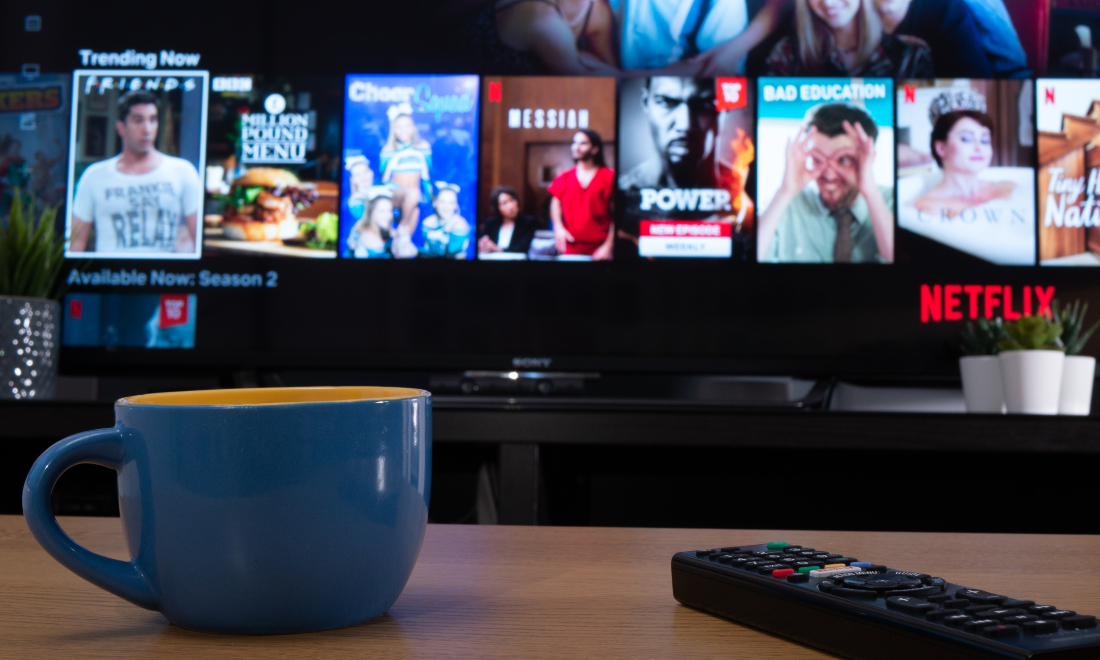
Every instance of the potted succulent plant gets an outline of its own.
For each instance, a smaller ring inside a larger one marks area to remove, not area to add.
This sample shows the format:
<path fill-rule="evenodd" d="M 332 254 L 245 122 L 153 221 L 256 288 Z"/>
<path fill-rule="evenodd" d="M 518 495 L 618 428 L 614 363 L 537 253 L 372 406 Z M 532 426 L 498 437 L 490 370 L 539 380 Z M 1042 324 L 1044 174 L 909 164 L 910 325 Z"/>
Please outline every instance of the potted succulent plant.
<path fill-rule="evenodd" d="M 1028 315 L 1003 325 L 1008 337 L 998 342 L 1001 350 L 999 354 L 1007 413 L 1058 414 L 1064 358 L 1064 348 L 1061 342 L 1062 326 L 1051 318 L 1043 315 Z"/>
<path fill-rule="evenodd" d="M 0 399 L 48 399 L 53 397 L 56 380 L 60 322 L 58 275 L 63 264 L 64 242 L 54 230 L 57 206 L 44 208 L 35 220 L 33 200 L 26 206 L 19 190 L 15 190 L 6 223 L 0 224 Z"/>
<path fill-rule="evenodd" d="M 992 413 L 999 414 L 1005 412 L 1005 407 L 1000 360 L 998 356 L 1000 349 L 999 342 L 1008 338 L 1001 319 L 978 319 L 976 326 L 968 321 L 966 332 L 962 334 L 960 347 L 962 355 L 959 362 L 965 400 L 968 413 Z"/>
<path fill-rule="evenodd" d="M 1056 300 L 1052 305 L 1053 317 L 1062 327 L 1061 340 L 1065 349 L 1065 356 L 1059 404 L 1059 414 L 1088 415 L 1090 412 L 1096 362 L 1096 357 L 1080 355 L 1085 345 L 1100 325 L 1100 320 L 1085 331 L 1083 327 L 1088 304 L 1077 300 L 1071 305 L 1063 307 Z"/>

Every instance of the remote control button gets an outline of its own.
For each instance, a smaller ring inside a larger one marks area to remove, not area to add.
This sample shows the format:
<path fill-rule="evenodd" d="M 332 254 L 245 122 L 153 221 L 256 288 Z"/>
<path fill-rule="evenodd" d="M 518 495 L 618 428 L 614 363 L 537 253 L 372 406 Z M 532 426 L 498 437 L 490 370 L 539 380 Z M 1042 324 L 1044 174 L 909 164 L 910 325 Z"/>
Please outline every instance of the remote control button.
<path fill-rule="evenodd" d="M 1041 616 L 1046 619 L 1054 619 L 1059 620 L 1075 616 L 1076 612 L 1072 611 L 1056 610 L 1043 613 Z"/>
<path fill-rule="evenodd" d="M 822 580 L 818 585 L 819 590 L 827 593 L 831 591 L 837 585 L 831 580 Z"/>
<path fill-rule="evenodd" d="M 830 558 L 828 553 L 817 552 L 812 554 L 810 558 L 816 559 L 820 559 L 824 560 Z"/>
<path fill-rule="evenodd" d="M 772 563 L 764 565 L 755 567 L 756 572 L 766 575 L 771 575 L 775 570 L 788 569 L 791 567 L 785 565 L 779 564 Z"/>
<path fill-rule="evenodd" d="M 810 560 L 806 561 L 795 561 L 791 565 L 797 568 L 808 567 L 824 567 L 824 562 L 817 560 Z"/>
<path fill-rule="evenodd" d="M 850 562 L 850 566 L 863 568 L 865 569 L 871 566 L 871 562 L 859 561 Z"/>
<path fill-rule="evenodd" d="M 984 617 L 984 612 L 997 608 L 995 605 L 983 604 L 969 605 L 963 609 L 964 613 L 969 615 L 976 616 L 980 613 L 983 613 L 983 619 Z"/>
<path fill-rule="evenodd" d="M 1074 630 L 1092 628 L 1097 627 L 1097 620 L 1095 616 L 1085 615 L 1076 615 L 1061 619 L 1062 628 Z"/>
<path fill-rule="evenodd" d="M 942 578 L 938 577 L 928 577 L 920 579 L 925 585 L 930 586 L 938 587 L 941 591 L 947 587 L 947 581 Z"/>
<path fill-rule="evenodd" d="M 734 557 L 728 554 L 722 554 L 712 558 L 720 563 L 727 564 L 731 562 Z"/>
<path fill-rule="evenodd" d="M 708 550 L 699 550 L 695 552 L 697 557 L 709 557 L 712 553 L 716 553 L 720 554 L 719 550 L 713 549 Z"/>
<path fill-rule="evenodd" d="M 1024 622 L 1022 625 L 1024 632 L 1032 634 L 1039 634 L 1055 632 L 1059 630 L 1059 625 L 1057 621 L 1039 620 Z"/>
<path fill-rule="evenodd" d="M 922 586 L 917 588 L 890 590 L 886 592 L 887 595 L 896 596 L 905 596 L 923 598 L 940 592 L 940 587 Z"/>
<path fill-rule="evenodd" d="M 994 626 L 987 627 L 982 630 L 983 635 L 987 637 L 999 638 L 1000 637 L 1010 637 L 1017 636 L 1020 631 L 1019 627 L 1014 625 L 1007 625 L 1003 624 Z"/>
<path fill-rule="evenodd" d="M 802 573 L 792 573 L 785 578 L 790 583 L 804 583 L 808 582 L 809 578 L 808 574 Z"/>
<path fill-rule="evenodd" d="M 951 615 L 944 618 L 943 623 L 950 626 L 960 626 L 973 620 L 972 617 L 962 614 L 954 614 L 956 615 Z"/>
<path fill-rule="evenodd" d="M 793 569 L 789 568 L 773 570 L 771 574 L 773 578 L 781 579 L 793 574 L 794 573 Z"/>
<path fill-rule="evenodd" d="M 1026 611 L 1018 608 L 1010 609 L 999 608 L 982 612 L 982 616 L 985 618 L 993 618 L 1002 620 L 1007 617 L 1012 616 L 1016 616 L 1026 614 Z"/>
<path fill-rule="evenodd" d="M 869 590 L 848 588 L 835 586 L 828 592 L 833 595 L 856 599 L 873 600 L 878 597 L 877 592 Z"/>
<path fill-rule="evenodd" d="M 801 553 L 813 553 L 817 552 L 814 548 L 804 547 L 797 547 L 797 548 L 796 552 Z"/>
<path fill-rule="evenodd" d="M 908 578 L 912 578 L 922 582 L 926 579 L 931 579 L 931 576 L 927 574 L 904 571 L 895 571 L 894 574 L 904 577 Z"/>
<path fill-rule="evenodd" d="M 881 565 L 871 564 L 867 566 L 861 566 L 862 569 L 866 571 L 874 571 L 882 573 L 886 573 L 888 570 L 887 566 Z"/>
<path fill-rule="evenodd" d="M 995 620 L 983 618 L 964 623 L 963 627 L 965 631 L 970 632 L 978 633 L 987 627 L 999 625 L 999 622 Z"/>
<path fill-rule="evenodd" d="M 956 591 L 956 597 L 961 598 L 965 598 L 969 600 L 973 603 L 990 604 L 999 605 L 1002 601 L 1006 600 L 1006 597 L 993 594 L 984 591 L 964 588 Z"/>
<path fill-rule="evenodd" d="M 757 550 L 750 553 L 751 554 L 758 557 L 762 557 L 770 555 L 775 554 L 773 551 L 767 550 Z"/>
<path fill-rule="evenodd" d="M 1038 620 L 1039 617 L 1032 615 L 1017 615 L 1003 618 L 1002 621 L 1007 624 L 1021 625 L 1026 622 Z"/>
<path fill-rule="evenodd" d="M 816 570 L 816 568 L 813 564 L 809 566 L 801 566 L 797 567 L 797 572 L 801 573 L 808 574 L 812 571 Z"/>
<path fill-rule="evenodd" d="M 767 550 L 780 550 L 789 547 L 789 544 L 785 542 L 771 542 L 767 543 Z"/>
<path fill-rule="evenodd" d="M 953 594 L 948 596 L 947 600 L 936 600 L 947 594 L 942 594 L 928 597 L 929 602 L 936 602 L 940 603 L 942 607 L 946 608 L 962 610 L 970 605 L 969 601 L 965 599 L 958 599 L 953 597 Z"/>
<path fill-rule="evenodd" d="M 934 604 L 925 602 L 916 598 L 905 596 L 891 596 L 886 598 L 887 608 L 901 611 L 908 614 L 919 615 L 925 615 L 927 612 L 939 609 L 939 606 Z"/>
<path fill-rule="evenodd" d="M 828 563 L 824 565 L 824 568 L 828 569 L 835 568 L 842 568 L 846 567 L 846 564 L 840 563 Z"/>
<path fill-rule="evenodd" d="M 741 547 L 724 547 L 719 550 L 726 553 L 741 553 Z"/>
<path fill-rule="evenodd" d="M 952 599 L 953 595 L 949 594 L 941 593 L 927 597 L 927 601 L 943 605 L 944 602 Z"/>
<path fill-rule="evenodd" d="M 802 546 L 798 545 L 789 545 L 783 549 L 783 552 L 790 553 L 797 553 L 803 550 Z"/>
<path fill-rule="evenodd" d="M 1034 605 L 1028 608 L 1030 613 L 1042 616 L 1048 612 L 1057 611 L 1056 607 L 1048 605 Z"/>
<path fill-rule="evenodd" d="M 934 610 L 926 612 L 926 619 L 935 622 L 940 622 L 949 617 L 961 615 L 960 610 L 950 609 L 942 609 L 938 610 Z"/>
<path fill-rule="evenodd" d="M 809 572 L 811 577 L 819 578 L 832 577 L 838 577 L 842 575 L 848 575 L 861 572 L 861 569 L 842 566 L 831 568 L 828 567 L 820 569 L 812 570 Z"/>
<path fill-rule="evenodd" d="M 834 563 L 846 565 L 849 565 L 859 560 L 854 558 L 843 556 L 838 556 L 834 557 L 831 557 L 827 560 L 831 563 Z"/>
<path fill-rule="evenodd" d="M 731 565 L 744 568 L 746 564 L 754 562 L 756 558 L 750 557 L 738 557 L 731 560 Z"/>
<path fill-rule="evenodd" d="M 894 589 L 901 586 L 899 581 L 890 579 L 879 579 L 868 580 L 864 583 L 865 588 L 876 589 Z"/>
<path fill-rule="evenodd" d="M 1011 598 L 1009 598 L 1001 603 L 1001 607 L 1006 608 L 1020 608 L 1026 610 L 1035 604 L 1035 601 L 1026 600 L 1022 600 Z"/>

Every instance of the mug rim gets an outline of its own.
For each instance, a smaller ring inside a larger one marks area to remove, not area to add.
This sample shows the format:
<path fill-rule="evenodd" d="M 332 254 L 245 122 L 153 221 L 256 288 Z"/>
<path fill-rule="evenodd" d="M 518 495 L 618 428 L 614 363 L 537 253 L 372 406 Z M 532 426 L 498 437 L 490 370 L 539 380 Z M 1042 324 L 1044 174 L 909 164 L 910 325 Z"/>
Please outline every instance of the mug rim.
<path fill-rule="evenodd" d="M 115 406 L 138 407 L 236 408 L 246 407 L 373 402 L 419 398 L 432 395 L 428 391 L 412 388 L 377 386 L 324 386 L 318 387 L 235 388 L 155 393 L 122 397 L 115 402 Z"/>

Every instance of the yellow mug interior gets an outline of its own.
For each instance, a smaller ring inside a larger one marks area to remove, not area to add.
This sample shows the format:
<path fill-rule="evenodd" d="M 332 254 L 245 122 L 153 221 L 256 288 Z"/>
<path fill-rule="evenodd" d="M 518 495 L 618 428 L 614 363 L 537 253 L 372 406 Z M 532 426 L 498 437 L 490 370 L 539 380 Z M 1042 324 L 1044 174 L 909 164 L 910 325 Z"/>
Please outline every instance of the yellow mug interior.
<path fill-rule="evenodd" d="M 373 400 L 388 400 L 421 397 L 430 393 L 417 389 L 390 387 L 348 386 L 342 387 L 249 388 L 157 393 L 125 397 L 116 402 L 120 405 L 167 405 L 222 406 L 262 405 Z"/>

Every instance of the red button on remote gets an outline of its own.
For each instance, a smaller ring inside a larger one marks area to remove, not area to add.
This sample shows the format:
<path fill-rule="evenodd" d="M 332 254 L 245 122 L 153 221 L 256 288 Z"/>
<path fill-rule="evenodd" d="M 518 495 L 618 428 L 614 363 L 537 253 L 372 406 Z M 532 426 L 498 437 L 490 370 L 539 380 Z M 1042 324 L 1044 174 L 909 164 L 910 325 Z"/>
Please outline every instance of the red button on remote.
<path fill-rule="evenodd" d="M 788 569 L 778 569 L 772 572 L 772 576 L 778 579 L 782 579 L 789 575 L 793 574 L 795 570 L 787 568 Z"/>

